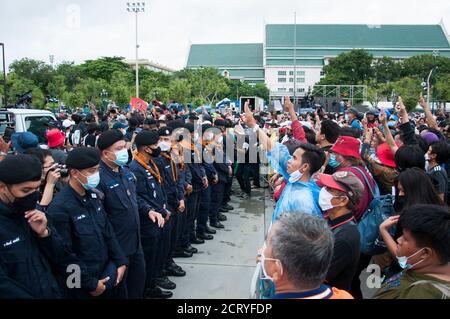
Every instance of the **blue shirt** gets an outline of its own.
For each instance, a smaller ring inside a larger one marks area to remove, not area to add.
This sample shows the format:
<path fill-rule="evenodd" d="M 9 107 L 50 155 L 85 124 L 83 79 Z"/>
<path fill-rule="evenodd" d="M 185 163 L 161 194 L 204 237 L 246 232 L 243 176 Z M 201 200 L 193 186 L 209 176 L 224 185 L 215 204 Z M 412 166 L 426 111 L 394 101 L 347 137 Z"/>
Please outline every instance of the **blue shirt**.
<path fill-rule="evenodd" d="M 284 213 L 301 212 L 322 217 L 322 214 L 318 204 L 318 201 L 320 189 L 314 181 L 304 182 L 298 181 L 293 183 L 289 182 L 289 174 L 287 171 L 287 162 L 292 158 L 286 146 L 279 143 L 276 143 L 272 151 L 268 152 L 268 159 L 273 169 L 274 169 L 284 177 L 287 183 L 278 201 L 273 213 L 272 222 L 273 223 Z"/>

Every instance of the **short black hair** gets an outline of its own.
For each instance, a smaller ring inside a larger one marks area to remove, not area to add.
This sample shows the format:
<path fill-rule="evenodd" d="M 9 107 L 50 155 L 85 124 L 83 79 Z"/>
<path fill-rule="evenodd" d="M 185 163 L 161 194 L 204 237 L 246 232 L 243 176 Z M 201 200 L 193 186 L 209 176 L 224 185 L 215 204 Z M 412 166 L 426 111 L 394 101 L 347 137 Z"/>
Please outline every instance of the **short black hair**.
<path fill-rule="evenodd" d="M 345 127 L 340 129 L 340 135 L 343 136 L 348 136 L 353 137 L 358 139 L 361 137 L 361 133 L 359 129 L 351 127 Z"/>
<path fill-rule="evenodd" d="M 449 153 L 449 147 L 446 141 L 437 141 L 430 144 L 431 149 L 433 154 L 436 154 L 436 162 L 440 165 L 447 162 L 448 161 L 450 156 Z"/>
<path fill-rule="evenodd" d="M 325 135 L 326 140 L 329 142 L 334 144 L 338 138 L 340 134 L 341 129 L 338 124 L 331 120 L 323 120 L 321 123 L 321 128 L 320 133 Z"/>
<path fill-rule="evenodd" d="M 400 216 L 399 223 L 402 228 L 411 232 L 411 234 L 419 247 L 431 247 L 438 255 L 442 264 L 450 263 L 450 214 L 448 206 L 430 205 L 414 205 L 403 210 Z"/>
<path fill-rule="evenodd" d="M 423 170 L 425 169 L 425 159 L 423 150 L 417 145 L 402 145 L 395 154 L 395 160 L 396 166 L 399 171 L 403 171 L 408 168 L 417 167 Z"/>
<path fill-rule="evenodd" d="M 304 152 L 302 156 L 302 162 L 310 165 L 310 173 L 311 175 L 318 171 L 323 165 L 325 161 L 326 157 L 325 153 L 321 149 L 314 145 L 309 143 L 303 143 L 297 148 L 301 148 Z"/>
<path fill-rule="evenodd" d="M 39 159 L 39 160 L 42 166 L 43 165 L 45 161 L 45 158 L 52 155 L 51 151 L 47 150 L 48 149 L 43 149 L 39 147 L 35 147 L 37 148 L 33 148 L 27 149 L 24 153 L 24 154 L 31 155 Z"/>
<path fill-rule="evenodd" d="M 316 136 L 314 132 L 309 128 L 305 126 L 303 126 L 304 131 L 305 133 L 305 137 L 308 143 L 312 144 L 316 144 Z"/>

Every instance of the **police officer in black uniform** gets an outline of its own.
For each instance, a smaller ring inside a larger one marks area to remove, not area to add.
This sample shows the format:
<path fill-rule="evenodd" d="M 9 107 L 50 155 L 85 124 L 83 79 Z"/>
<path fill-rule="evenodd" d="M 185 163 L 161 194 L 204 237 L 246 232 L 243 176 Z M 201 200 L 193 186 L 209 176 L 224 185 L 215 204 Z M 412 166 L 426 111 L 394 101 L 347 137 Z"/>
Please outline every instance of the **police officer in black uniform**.
<path fill-rule="evenodd" d="M 44 213 L 35 209 L 37 204 L 40 182 L 42 171 L 42 166 L 38 159 L 29 155 L 10 155 L 0 162 L 0 298 L 23 299 L 52 299 L 64 297 L 63 291 L 59 285 L 57 279 L 52 272 L 52 266 L 56 269 L 61 270 L 61 274 L 65 276 L 66 266 L 76 262 L 70 252 L 65 248 L 62 240 L 48 223 Z"/>
<path fill-rule="evenodd" d="M 171 137 L 173 130 L 171 127 L 164 127 L 159 129 L 159 146 L 161 150 L 161 155 L 157 164 L 160 170 L 164 175 L 163 179 L 164 181 L 163 187 L 167 195 L 168 210 L 173 212 L 168 222 L 170 225 L 170 233 L 167 233 L 165 241 L 169 244 L 168 249 L 164 251 L 165 259 L 164 270 L 166 275 L 171 276 L 181 277 L 186 275 L 186 272 L 178 265 L 173 261 L 173 254 L 175 250 L 178 237 L 180 232 L 181 218 L 182 214 L 185 214 L 184 191 L 184 184 L 179 167 L 171 155 L 172 142 Z"/>
<path fill-rule="evenodd" d="M 201 191 L 208 188 L 208 181 L 205 170 L 201 161 L 201 149 L 198 149 L 199 133 L 195 131 L 195 126 L 191 123 L 186 123 L 185 128 L 190 132 L 190 140 L 184 140 L 180 143 L 184 148 L 183 152 L 189 154 L 189 160 L 186 164 L 190 171 L 192 178 L 190 184 L 192 187 L 192 192 L 187 197 L 186 201 L 187 217 L 185 229 L 184 228 L 181 244 L 183 248 L 189 250 L 191 244 L 203 244 L 204 240 L 197 237 L 195 229 L 195 222 L 198 216 L 201 202 L 200 201 Z"/>
<path fill-rule="evenodd" d="M 161 274 L 162 230 L 166 222 L 170 217 L 171 213 L 167 208 L 167 198 L 162 186 L 163 181 L 162 176 L 154 160 L 160 153 L 160 149 L 158 146 L 159 137 L 156 132 L 144 130 L 135 136 L 135 142 L 137 149 L 130 167 L 137 179 L 137 195 L 141 226 L 141 239 L 146 263 L 145 298 L 169 298 L 173 296 L 172 292 L 163 290 L 157 284 L 167 285 L 161 282 L 157 283 L 156 278 Z"/>
<path fill-rule="evenodd" d="M 202 127 L 202 132 L 203 134 L 201 143 L 203 147 L 202 154 L 203 152 L 202 164 L 205 170 L 208 181 L 208 187 L 201 192 L 200 199 L 200 207 L 197 220 L 197 225 L 196 229 L 197 237 L 204 240 L 212 240 L 214 236 L 211 236 L 217 232 L 213 229 L 209 228 L 207 224 L 209 212 L 211 205 L 211 190 L 213 185 L 218 183 L 218 175 L 213 163 L 214 162 L 213 149 L 214 130 L 211 125 L 205 123 Z"/>
<path fill-rule="evenodd" d="M 100 135 L 97 142 L 97 147 L 101 150 L 100 173 L 100 183 L 98 189 L 102 191 L 105 196 L 104 201 L 104 206 L 109 220 L 115 232 L 121 248 L 128 260 L 129 264 L 123 280 L 119 287 L 119 296 L 124 299 L 139 299 L 143 298 L 145 283 L 142 278 L 145 278 L 145 263 L 140 236 L 140 225 L 136 191 L 136 178 L 132 172 L 125 166 L 129 159 L 126 143 L 123 134 L 117 130 L 108 130 Z"/>
<path fill-rule="evenodd" d="M 81 288 L 69 289 L 69 294 L 76 298 L 89 298 L 94 297 L 111 298 L 115 297 L 115 287 L 122 281 L 128 261 L 123 253 L 112 227 L 105 212 L 102 202 L 104 195 L 96 189 L 100 181 L 99 170 L 100 154 L 98 149 L 93 148 L 81 147 L 73 150 L 68 154 L 66 164 L 70 173 L 69 184 L 60 191 L 48 208 L 47 212 L 58 233 L 62 236 L 66 244 L 74 253 L 78 260 L 76 264 L 81 266 Z"/>

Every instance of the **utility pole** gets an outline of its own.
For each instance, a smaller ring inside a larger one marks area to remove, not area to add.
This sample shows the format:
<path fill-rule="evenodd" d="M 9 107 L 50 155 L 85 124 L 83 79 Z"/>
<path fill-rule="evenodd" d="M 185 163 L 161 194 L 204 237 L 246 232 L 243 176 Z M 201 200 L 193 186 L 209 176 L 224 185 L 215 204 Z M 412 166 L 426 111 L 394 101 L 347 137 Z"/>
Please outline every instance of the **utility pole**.
<path fill-rule="evenodd" d="M 297 76 L 296 65 L 296 56 L 297 38 L 297 33 L 296 16 L 296 12 L 294 12 L 294 103 L 293 101 L 295 110 L 297 108 L 296 91 Z"/>
<path fill-rule="evenodd" d="M 136 97 L 139 98 L 139 73 L 138 52 L 139 47 L 138 40 L 138 13 L 141 12 L 145 12 L 145 2 L 132 2 L 134 3 L 127 2 L 127 11 L 130 12 L 134 12 L 135 14 L 136 34 L 136 53 L 135 57 L 136 61 L 135 60 L 136 92 Z"/>

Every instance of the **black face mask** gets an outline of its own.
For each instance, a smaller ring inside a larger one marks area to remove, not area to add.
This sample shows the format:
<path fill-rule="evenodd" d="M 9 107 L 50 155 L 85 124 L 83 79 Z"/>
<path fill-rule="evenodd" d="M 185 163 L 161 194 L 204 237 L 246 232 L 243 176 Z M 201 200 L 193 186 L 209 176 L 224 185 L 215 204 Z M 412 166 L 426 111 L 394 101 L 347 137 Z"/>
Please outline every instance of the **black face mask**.
<path fill-rule="evenodd" d="M 156 158 L 157 157 L 160 155 L 161 151 L 160 147 L 155 148 L 157 149 L 151 149 L 152 151 L 151 155 L 150 153 L 151 156 Z"/>
<path fill-rule="evenodd" d="M 39 193 L 36 191 L 24 197 L 20 198 L 16 198 L 12 205 L 17 212 L 20 213 L 24 213 L 35 209 L 38 201 L 39 199 Z"/>
<path fill-rule="evenodd" d="M 403 194 L 402 196 L 398 196 L 396 200 L 395 201 L 394 206 L 395 212 L 397 212 L 398 213 L 402 211 L 406 203 L 406 198 Z"/>

